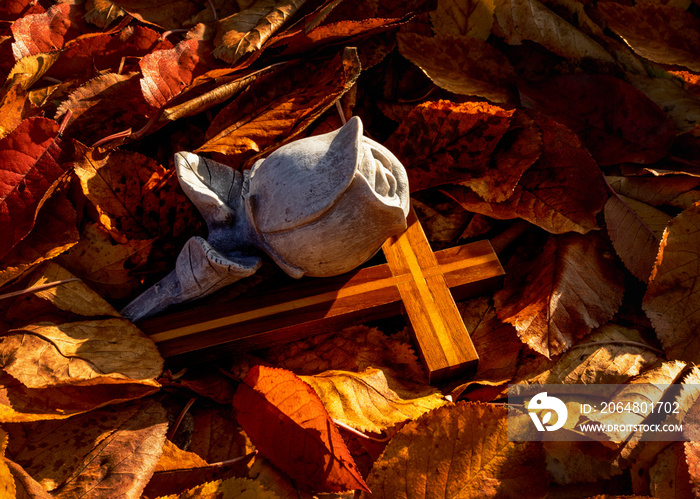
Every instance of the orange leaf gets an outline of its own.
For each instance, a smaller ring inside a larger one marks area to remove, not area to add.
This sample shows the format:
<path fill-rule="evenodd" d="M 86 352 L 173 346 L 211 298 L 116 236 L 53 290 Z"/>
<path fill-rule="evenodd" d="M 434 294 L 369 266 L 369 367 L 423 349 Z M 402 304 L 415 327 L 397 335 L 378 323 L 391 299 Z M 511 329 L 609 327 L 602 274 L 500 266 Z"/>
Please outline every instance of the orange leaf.
<path fill-rule="evenodd" d="M 195 152 L 219 152 L 239 156 L 235 158 L 238 165 L 254 156 L 260 156 L 282 142 L 294 138 L 327 109 L 354 84 L 360 73 L 360 67 L 355 48 L 346 48 L 342 54 L 330 60 L 290 64 L 280 71 L 261 77 L 216 116 L 207 132 L 208 141 Z"/>
<path fill-rule="evenodd" d="M 531 247 L 521 249 L 507 264 L 505 287 L 493 297 L 500 319 L 514 325 L 522 341 L 541 354 L 550 357 L 566 351 L 578 340 L 610 319 L 621 305 L 624 290 L 623 275 L 605 240 L 596 233 L 589 233 L 585 237 L 577 234 L 550 236 L 544 248 Z"/>
<path fill-rule="evenodd" d="M 257 366 L 250 371 L 237 391 L 234 400 L 239 422 L 260 452 L 276 466 L 287 473 L 291 478 L 318 491 L 337 492 L 353 489 L 369 491 L 339 433 L 318 396 L 311 387 L 289 371 Z"/>
<path fill-rule="evenodd" d="M 61 142 L 57 135 L 59 126 L 53 121 L 43 118 L 32 118 L 23 122 L 10 134 L 0 141 L 0 235 L 0 258 L 4 256 L 21 240 L 29 233 L 34 225 L 38 211 L 52 193 L 67 168 L 61 162 Z"/>
<path fill-rule="evenodd" d="M 653 326 L 669 358 L 685 360 L 691 362 L 700 362 L 700 337 L 697 333 L 700 329 L 700 279 L 698 279 L 698 270 L 700 263 L 700 202 L 681 213 L 670 222 L 663 236 L 658 254 L 643 302 L 643 307 Z"/>
<path fill-rule="evenodd" d="M 544 116 L 538 115 L 536 121 L 542 133 L 543 150 L 539 158 L 522 176 L 512 195 L 501 203 L 488 203 L 464 186 L 447 186 L 442 189 L 467 210 L 498 219 L 522 218 L 552 233 L 562 233 L 572 231 L 584 233 L 597 228 L 596 216 L 603 207 L 607 197 L 607 191 L 601 172 L 587 151 L 583 148 L 575 135 L 567 128 Z M 520 147 L 510 149 L 505 165 L 515 161 L 515 173 L 522 170 L 537 152 L 532 143 L 520 142 Z M 526 156 L 520 156 L 519 151 L 529 151 Z M 495 156 L 498 165 L 499 152 Z"/>
<path fill-rule="evenodd" d="M 544 454 L 539 443 L 512 442 L 508 440 L 507 408 L 488 404 L 460 402 L 437 409 L 406 425 L 392 438 L 384 452 L 375 463 L 368 480 L 373 492 L 372 499 L 396 499 L 409 497 L 413 499 L 436 498 L 454 499 L 472 497 L 488 498 L 497 497 L 544 497 L 548 482 Z"/>
<path fill-rule="evenodd" d="M 468 102 L 459 104 L 448 101 L 422 103 L 414 109 L 387 141 L 385 145 L 406 165 L 411 192 L 442 184 L 459 182 L 485 173 L 489 165 L 490 158 L 499 141 L 508 128 L 513 112 L 482 102 Z"/>
<path fill-rule="evenodd" d="M 675 134 L 673 124 L 663 111 L 643 93 L 624 81 L 607 75 L 577 74 L 557 76 L 541 83 L 521 87 L 521 100 L 524 106 L 543 111 L 578 134 L 583 143 L 600 165 L 610 165 L 623 162 L 652 163 L 667 155 Z"/>
<path fill-rule="evenodd" d="M 85 23 L 82 19 L 83 10 L 81 6 L 63 3 L 53 6 L 44 13 L 25 15 L 14 22 L 11 28 L 15 41 L 12 46 L 13 51 L 16 61 L 27 56 L 62 48 L 65 42 L 78 36 L 88 31 Z"/>

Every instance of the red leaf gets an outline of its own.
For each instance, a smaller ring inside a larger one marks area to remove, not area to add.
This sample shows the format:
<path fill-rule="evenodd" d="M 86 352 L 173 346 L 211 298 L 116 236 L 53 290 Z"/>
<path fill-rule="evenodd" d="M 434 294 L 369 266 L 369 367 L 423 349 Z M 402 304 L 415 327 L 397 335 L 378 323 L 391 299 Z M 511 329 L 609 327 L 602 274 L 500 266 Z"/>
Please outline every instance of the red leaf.
<path fill-rule="evenodd" d="M 43 13 L 45 9 L 34 0 L 5 0 L 0 5 L 0 19 L 10 21 L 14 21 L 21 17 L 33 14 Z"/>
<path fill-rule="evenodd" d="M 147 102 L 152 106 L 158 108 L 165 105 L 176 96 L 188 85 L 192 82 L 193 78 L 205 72 L 213 62 L 209 56 L 213 48 L 211 43 L 203 40 L 184 40 L 172 49 L 154 51 L 145 56 L 139 63 L 143 76 L 140 82 L 143 94 Z"/>
<path fill-rule="evenodd" d="M 0 258 L 6 255 L 8 251 L 27 235 L 34 225 L 37 212 L 52 192 L 65 169 L 58 161 L 61 151 L 57 136 L 59 125 L 51 120 L 43 118 L 34 118 L 24 121 L 10 134 L 0 141 L 0 235 Z"/>
<path fill-rule="evenodd" d="M 646 164 L 655 162 L 667 155 L 675 134 L 673 124 L 663 111 L 645 95 L 631 85 L 619 79 L 605 75 L 572 74 L 558 76 L 541 83 L 521 87 L 521 100 L 524 106 L 543 111 L 578 134 L 583 144 L 600 165 L 610 165 L 625 162 L 630 162 Z"/>
<path fill-rule="evenodd" d="M 15 40 L 12 47 L 14 55 L 17 60 L 23 57 L 43 52 L 47 52 L 62 48 L 65 42 L 87 32 L 87 27 L 82 18 L 83 10 L 81 6 L 65 4 L 57 4 L 42 14 L 25 15 L 14 22 L 11 29 Z"/>
<path fill-rule="evenodd" d="M 289 371 L 259 366 L 255 366 L 248 374 L 234 396 L 233 404 L 238 412 L 238 421 L 260 452 L 276 466 L 288 474 L 292 479 L 312 487 L 318 491 L 338 492 L 353 489 L 359 489 L 369 492 L 340 434 L 325 409 L 319 397 L 310 386 Z"/>

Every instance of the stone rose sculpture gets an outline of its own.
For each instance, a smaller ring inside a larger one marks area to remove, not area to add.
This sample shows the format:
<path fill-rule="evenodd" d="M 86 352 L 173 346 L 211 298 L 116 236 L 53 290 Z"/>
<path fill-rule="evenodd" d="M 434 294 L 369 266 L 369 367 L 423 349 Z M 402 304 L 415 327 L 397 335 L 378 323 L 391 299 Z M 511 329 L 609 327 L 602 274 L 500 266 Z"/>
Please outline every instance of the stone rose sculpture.
<path fill-rule="evenodd" d="M 289 275 L 296 278 L 303 276 L 326 277 L 342 274 L 356 268 L 375 254 L 387 238 L 405 230 L 409 206 L 408 180 L 403 166 L 393 154 L 380 144 L 363 136 L 361 120 L 356 117 L 334 132 L 299 140 L 283 146 L 242 174 L 227 166 L 188 152 L 180 152 L 175 155 L 176 169 L 182 188 L 204 217 L 209 231 L 207 239 L 192 237 L 178 256 L 175 270 L 130 303 L 121 312 L 124 317 L 134 321 L 154 315 L 173 305 L 203 297 L 223 287 L 255 273 L 261 264 L 260 253 L 265 252 Z"/>

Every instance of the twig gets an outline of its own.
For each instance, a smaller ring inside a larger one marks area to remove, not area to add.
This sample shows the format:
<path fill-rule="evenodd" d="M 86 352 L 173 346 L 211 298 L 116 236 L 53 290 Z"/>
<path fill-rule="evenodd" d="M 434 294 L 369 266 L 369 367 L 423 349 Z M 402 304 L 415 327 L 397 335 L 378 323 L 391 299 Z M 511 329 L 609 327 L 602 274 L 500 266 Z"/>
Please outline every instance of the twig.
<path fill-rule="evenodd" d="M 335 101 L 335 105 L 341 120 L 342 124 L 345 125 L 346 123 L 346 116 L 345 118 L 344 112 L 340 103 L 340 99 Z"/>
<path fill-rule="evenodd" d="M 191 398 L 187 403 L 181 412 L 173 426 L 168 433 L 167 438 L 172 441 L 175 434 L 179 426 L 187 413 L 193 404 L 196 400 L 196 398 Z"/>
<path fill-rule="evenodd" d="M 240 462 L 244 462 L 254 457 L 259 453 L 256 449 L 250 453 L 240 457 L 231 459 L 224 461 L 215 463 L 211 463 L 209 466 L 223 467 Z"/>
<path fill-rule="evenodd" d="M 94 143 L 91 147 L 95 148 L 104 144 L 120 138 L 124 138 L 132 136 L 132 128 L 127 129 L 116 133 L 102 138 Z"/>
<path fill-rule="evenodd" d="M 82 279 L 78 278 L 68 278 L 70 279 L 61 280 L 52 282 L 37 286 L 35 286 L 18 291 L 4 294 L 0 295 L 0 300 L 17 296 L 24 294 L 32 293 L 40 291 L 54 287 L 63 284 L 77 281 L 82 282 Z"/>
<path fill-rule="evenodd" d="M 386 442 L 391 439 L 388 436 L 380 438 L 370 436 L 363 433 L 345 424 L 338 420 L 331 418 L 334 423 L 345 430 L 352 433 L 361 438 L 372 441 L 379 442 Z"/>

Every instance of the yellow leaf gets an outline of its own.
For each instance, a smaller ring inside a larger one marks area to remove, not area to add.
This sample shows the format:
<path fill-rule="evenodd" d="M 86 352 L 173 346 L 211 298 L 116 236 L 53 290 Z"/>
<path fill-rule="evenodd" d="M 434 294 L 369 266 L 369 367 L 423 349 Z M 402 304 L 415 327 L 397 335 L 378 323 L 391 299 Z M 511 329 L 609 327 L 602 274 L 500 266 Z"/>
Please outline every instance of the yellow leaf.
<path fill-rule="evenodd" d="M 206 483 L 180 493 L 164 496 L 160 496 L 156 499 L 279 499 L 278 495 L 269 491 L 264 488 L 256 481 L 243 478 L 231 478 L 226 480 L 220 480 Z"/>
<path fill-rule="evenodd" d="M 5 453 L 8 442 L 8 437 L 7 433 L 0 429 L 0 498 L 5 499 L 11 499 L 15 498 L 16 492 L 15 480 L 8 466 L 5 461 Z"/>
<path fill-rule="evenodd" d="M 368 368 L 359 373 L 340 371 L 329 371 L 313 376 L 301 376 L 318 394 L 331 417 L 359 430 L 378 433 L 396 424 L 410 419 L 414 419 L 431 410 L 448 403 L 439 391 L 427 385 L 406 384 L 397 379 L 387 378 L 385 373 L 378 369 Z"/>

